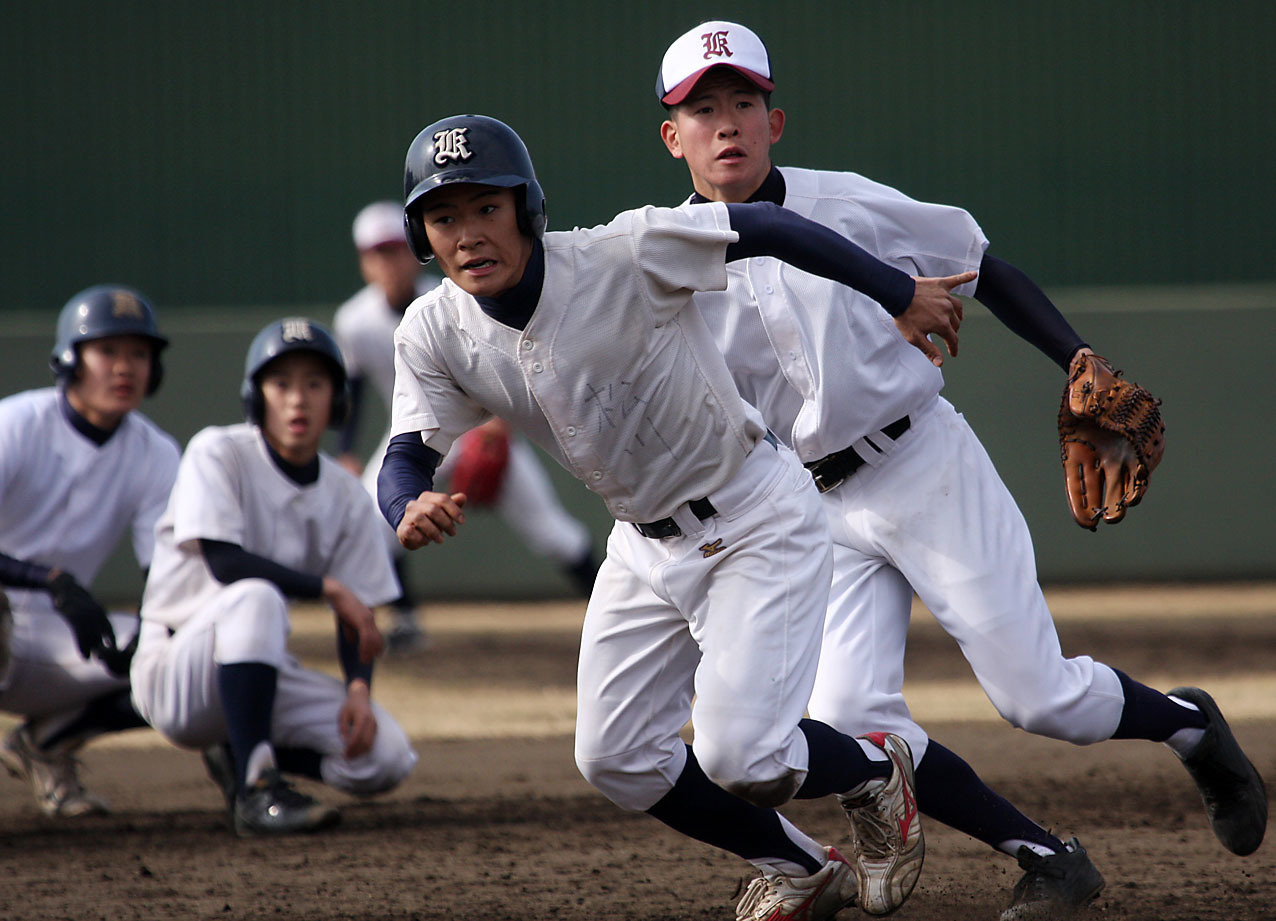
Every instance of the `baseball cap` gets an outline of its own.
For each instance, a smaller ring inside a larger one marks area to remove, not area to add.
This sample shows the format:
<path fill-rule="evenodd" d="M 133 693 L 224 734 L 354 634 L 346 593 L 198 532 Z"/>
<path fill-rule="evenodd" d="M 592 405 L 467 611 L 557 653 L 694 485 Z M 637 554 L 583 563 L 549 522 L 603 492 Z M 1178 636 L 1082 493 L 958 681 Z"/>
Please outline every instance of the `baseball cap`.
<path fill-rule="evenodd" d="M 683 101 L 701 76 L 712 67 L 721 65 L 733 68 L 766 93 L 774 89 L 769 58 L 765 45 L 753 31 L 741 25 L 726 21 L 708 21 L 693 28 L 674 41 L 665 52 L 658 75 L 656 90 L 660 101 L 667 105 L 675 105 Z"/>
<path fill-rule="evenodd" d="M 386 243 L 401 243 L 406 245 L 406 234 L 404 224 L 404 213 L 402 205 L 392 201 L 380 201 L 368 205 L 359 212 L 353 223 L 353 237 L 356 248 L 361 251 L 367 250 Z"/>

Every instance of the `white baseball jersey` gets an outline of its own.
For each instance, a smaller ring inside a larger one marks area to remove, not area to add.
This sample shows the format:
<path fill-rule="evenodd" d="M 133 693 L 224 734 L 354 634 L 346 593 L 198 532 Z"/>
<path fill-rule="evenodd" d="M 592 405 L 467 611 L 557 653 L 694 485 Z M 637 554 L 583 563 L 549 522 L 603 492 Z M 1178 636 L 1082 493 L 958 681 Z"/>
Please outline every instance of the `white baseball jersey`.
<path fill-rule="evenodd" d="M 697 311 L 688 308 L 693 291 L 725 288 L 724 248 L 737 239 L 724 205 L 706 205 L 693 210 L 646 208 L 622 213 L 606 226 L 544 235 L 545 275 L 540 300 L 525 330 L 508 327 L 487 316 L 475 299 L 449 281 L 412 304 L 395 336 L 396 379 L 392 417 L 392 435 L 420 431 L 427 445 L 444 455 L 458 436 L 495 413 L 513 424 L 605 501 L 613 517 L 623 521 L 654 521 L 728 483 L 765 431 L 758 413 L 740 398 L 720 353 Z"/>
<path fill-rule="evenodd" d="M 130 412 L 107 441 L 100 446 L 74 429 L 64 414 L 59 391 L 49 388 L 23 392 L 0 401 L 0 552 L 25 561 L 70 572 L 81 583 L 88 586 L 126 532 L 131 532 L 134 554 L 143 569 L 152 562 L 154 527 L 166 502 L 178 465 L 178 443 L 139 412 Z M 128 681 L 108 671 L 97 659 L 83 660 L 69 627 L 54 608 L 48 592 L 8 588 L 14 619 L 8 673 L 0 676 L 0 708 L 34 718 L 72 712 L 105 693 L 127 687 Z M 110 618 L 120 645 L 127 644 L 136 628 L 135 617 L 113 613 Z"/>
<path fill-rule="evenodd" d="M 532 551 L 566 565 L 577 562 L 588 550 L 592 539 L 586 527 L 565 511 L 532 448 L 518 436 L 513 437 L 505 482 L 494 508 L 524 540 Z M 395 374 L 394 357 L 394 334 L 403 315 L 388 303 L 381 288 L 368 284 L 337 310 L 334 320 L 334 332 L 342 351 L 348 373 L 353 377 L 361 374 L 370 380 L 388 409 L 392 406 Z M 377 491 L 377 478 L 390 436 L 388 429 L 373 451 L 363 471 L 362 482 L 366 491 L 375 499 Z M 417 280 L 417 294 L 425 294 L 440 283 L 436 276 L 423 276 Z M 450 469 L 451 454 L 440 465 L 435 481 L 445 482 Z M 392 529 L 387 529 L 387 543 L 394 553 L 403 551 Z"/>
<path fill-rule="evenodd" d="M 314 483 L 302 486 L 281 472 L 270 457 L 259 428 L 248 424 L 206 428 L 192 438 L 181 460 L 172 497 L 157 526 L 155 557 L 143 598 L 142 617 L 175 629 L 197 614 L 223 587 L 212 575 L 198 545 L 200 538 L 228 542 L 288 567 L 317 576 L 332 576 L 345 584 L 363 603 L 374 607 L 397 598 L 400 592 L 382 536 L 384 522 L 358 481 L 323 453 L 319 455 L 320 475 Z"/>
<path fill-rule="evenodd" d="M 154 525 L 165 505 L 177 469 L 179 452 L 176 441 L 139 412 L 129 412 L 109 439 L 100 446 L 75 430 L 64 415 L 57 389 L 47 388 L 20 393 L 0 401 L 0 551 L 16 558 L 70 572 L 82 584 L 89 586 L 126 531 L 131 531 L 134 553 L 141 568 L 150 566 L 154 544 Z M 9 591 L 15 608 L 31 602 L 49 609 L 47 592 Z"/>
<path fill-rule="evenodd" d="M 726 287 L 725 250 L 736 238 L 724 205 L 715 204 L 688 211 L 646 208 L 621 214 L 605 227 L 544 235 L 544 279 L 540 298 L 524 331 L 504 326 L 483 313 L 477 301 L 449 282 L 415 303 L 396 333 L 396 380 L 392 432 L 420 432 L 428 445 L 445 454 L 455 438 L 494 412 L 522 430 L 601 497 L 616 520 L 587 610 L 578 665 L 577 763 L 589 782 L 626 809 L 647 809 L 668 791 L 686 763 L 679 732 L 695 706 L 696 750 L 707 776 L 732 791 L 786 782 L 805 773 L 809 749 L 798 724 L 813 683 L 831 565 L 831 545 L 818 495 L 793 452 L 768 444 L 758 412 L 743 401 L 691 298 L 693 291 Z M 680 532 L 659 540 L 643 536 L 629 522 L 651 522 L 669 516 Z M 701 521 L 688 502 L 707 497 L 717 513 Z"/>
<path fill-rule="evenodd" d="M 369 380 L 388 408 L 391 404 L 395 379 L 393 335 L 404 315 L 389 304 L 382 289 L 375 285 L 367 285 L 340 306 L 334 315 L 333 330 L 342 352 L 347 372 L 351 378 L 363 376 Z M 416 293 L 421 296 L 440 283 L 436 276 L 422 276 L 416 280 Z"/>
<path fill-rule="evenodd" d="M 842 449 L 932 400 L 944 385 L 941 371 L 901 336 L 888 313 L 865 295 L 767 256 L 730 263 L 726 291 L 697 293 L 696 303 L 725 353 L 743 397 L 759 408 L 771 429 L 807 462 Z M 891 188 L 852 173 L 781 168 L 786 187 L 784 207 L 839 232 L 881 260 L 914 276 L 946 276 L 978 268 L 988 242 L 972 217 L 959 208 L 916 201 Z M 973 294 L 974 282 L 955 289 L 956 294 Z M 683 205 L 692 211 L 709 205 Z"/>
<path fill-rule="evenodd" d="M 768 424 L 808 462 L 853 445 L 868 463 L 823 497 L 834 543 L 833 575 L 819 668 L 809 704 L 809 715 L 851 735 L 887 730 L 904 736 L 918 761 L 926 751 L 927 735 L 912 719 L 902 693 L 906 636 L 914 590 L 960 647 L 992 702 L 1010 722 L 1035 732 L 1084 744 L 1111 736 L 1120 717 L 1122 694 L 1113 670 L 1084 656 L 1065 659 L 1036 577 L 1031 539 L 1022 516 L 968 423 L 939 395 L 942 373 L 898 332 L 889 314 L 862 295 L 767 257 L 730 265 L 728 291 L 697 293 L 695 300 L 725 353 L 740 388 L 761 410 Z M 978 268 L 988 241 L 970 215 L 957 208 L 920 202 L 856 174 L 781 168 L 786 186 L 784 206 L 844 234 L 884 261 L 914 275 L 945 276 Z M 907 413 L 912 424 L 896 443 L 879 430 Z M 860 448 L 866 435 L 878 449 Z M 975 282 L 955 290 L 970 295 Z"/>

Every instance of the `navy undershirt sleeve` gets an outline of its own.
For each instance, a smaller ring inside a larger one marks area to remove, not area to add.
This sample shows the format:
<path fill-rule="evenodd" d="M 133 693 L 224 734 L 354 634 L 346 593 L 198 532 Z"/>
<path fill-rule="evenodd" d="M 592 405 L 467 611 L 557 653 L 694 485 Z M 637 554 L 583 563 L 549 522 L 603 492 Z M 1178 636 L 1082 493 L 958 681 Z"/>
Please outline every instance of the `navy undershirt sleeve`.
<path fill-rule="evenodd" d="M 0 554 L 0 585 L 5 585 L 17 588 L 31 588 L 42 589 L 47 588 L 49 579 L 52 572 L 51 568 L 25 562 L 4 554 Z"/>
<path fill-rule="evenodd" d="M 214 577 L 224 585 L 248 578 L 259 578 L 271 582 L 288 598 L 315 600 L 323 597 L 322 577 L 303 573 L 251 552 L 234 543 L 200 538 L 201 551 Z"/>
<path fill-rule="evenodd" d="M 373 670 L 373 663 L 363 663 L 359 656 L 357 638 L 348 638 L 341 624 L 337 625 L 337 649 L 338 657 L 347 685 L 355 679 L 362 678 L 367 684 L 370 690 Z"/>
<path fill-rule="evenodd" d="M 366 378 L 361 375 L 348 379 L 349 409 L 348 414 L 345 422 L 338 433 L 338 453 L 347 454 L 352 452 L 357 436 L 363 409 Z"/>
<path fill-rule="evenodd" d="M 879 303 L 893 316 L 901 315 L 913 299 L 916 284 L 911 276 L 881 261 L 837 232 L 771 202 L 727 203 L 731 226 L 739 235 L 738 241 L 727 246 L 726 260 L 731 261 L 757 256 L 773 256 L 801 270 L 833 280 L 866 294 Z"/>
<path fill-rule="evenodd" d="M 434 472 L 441 460 L 441 454 L 424 444 L 418 432 L 399 434 L 391 438 L 378 476 L 378 503 L 383 515 L 392 528 L 397 528 L 403 517 L 407 504 L 418 497 L 422 492 L 432 489 Z"/>
<path fill-rule="evenodd" d="M 978 283 L 973 296 L 983 304 L 1010 330 L 1030 343 L 1066 371 L 1076 350 L 1088 345 L 1075 331 L 1043 291 L 1025 273 L 1001 259 L 985 254 L 981 262 Z"/>

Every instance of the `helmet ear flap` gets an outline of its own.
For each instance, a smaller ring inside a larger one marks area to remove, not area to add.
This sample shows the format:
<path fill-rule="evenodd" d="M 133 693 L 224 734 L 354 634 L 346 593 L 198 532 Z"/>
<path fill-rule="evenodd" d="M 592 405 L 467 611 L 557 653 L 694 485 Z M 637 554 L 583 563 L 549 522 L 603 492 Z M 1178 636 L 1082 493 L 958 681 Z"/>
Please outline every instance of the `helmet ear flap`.
<path fill-rule="evenodd" d="M 432 260 L 433 256 L 419 208 L 415 207 L 405 210 L 404 217 L 405 231 L 409 246 L 413 253 L 420 263 L 427 264 Z"/>
<path fill-rule="evenodd" d="M 147 389 L 147 395 L 150 396 L 157 392 L 164 376 L 164 367 L 159 355 L 159 348 L 154 348 L 151 366 L 151 371 Z"/>
<path fill-rule="evenodd" d="M 351 405 L 351 395 L 348 381 L 344 380 L 334 390 L 330 411 L 329 428 L 338 428 L 342 426 L 349 416 Z M 338 383 L 334 378 L 334 385 Z"/>
<path fill-rule="evenodd" d="M 240 396 L 245 420 L 256 425 L 261 425 L 264 418 L 264 401 L 260 389 L 253 380 L 246 378 L 241 384 Z"/>

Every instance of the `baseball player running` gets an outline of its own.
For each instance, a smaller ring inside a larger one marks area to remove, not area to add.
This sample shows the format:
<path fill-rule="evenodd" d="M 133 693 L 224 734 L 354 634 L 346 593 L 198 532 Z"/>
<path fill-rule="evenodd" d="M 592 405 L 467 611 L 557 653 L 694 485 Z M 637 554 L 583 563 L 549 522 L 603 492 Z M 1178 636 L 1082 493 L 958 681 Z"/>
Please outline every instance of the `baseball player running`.
<path fill-rule="evenodd" d="M 413 549 L 454 536 L 464 520 L 465 494 L 433 492 L 432 471 L 457 437 L 493 414 L 507 419 L 601 497 L 616 520 L 586 613 L 579 660 L 576 760 L 586 779 L 622 808 L 647 812 L 682 833 L 730 851 L 785 879 L 784 887 L 753 886 L 742 901 L 741 917 L 829 917 L 857 896 L 851 868 L 837 852 L 808 838 L 773 809 L 791 799 L 846 793 L 874 782 L 884 860 L 901 863 L 896 903 L 913 888 L 924 847 L 912 793 L 911 758 L 902 738 L 884 733 L 857 740 L 803 716 L 814 674 L 831 571 L 827 525 L 815 488 L 791 451 L 773 444 L 757 412 L 742 400 L 691 299 L 692 291 L 724 287 L 726 261 L 770 251 L 843 283 L 860 284 L 897 313 L 950 320 L 957 301 L 948 292 L 974 275 L 918 280 L 868 257 L 843 237 L 768 205 L 712 205 L 693 210 L 643 208 L 594 229 L 546 233 L 544 199 L 524 144 L 508 125 L 468 114 L 441 120 L 424 129 L 409 148 L 405 174 L 407 237 L 420 259 L 436 258 L 448 281 L 412 304 L 396 334 L 392 436 L 380 476 L 379 503 L 406 548 Z M 696 695 L 694 753 L 679 738 Z"/>
<path fill-rule="evenodd" d="M 1214 831 L 1228 850 L 1244 855 L 1256 849 L 1264 836 L 1267 808 L 1263 784 L 1208 694 L 1192 687 L 1160 693 L 1089 657 L 1064 658 L 1035 574 L 1031 539 L 1021 515 L 968 424 L 941 396 L 940 353 L 903 317 L 894 320 L 858 292 L 762 256 L 729 265 L 727 288 L 697 293 L 694 301 L 728 359 L 736 385 L 782 441 L 793 447 L 818 485 L 833 532 L 833 580 L 821 658 L 809 709 L 811 716 L 848 734 L 885 731 L 907 739 L 915 760 L 919 809 L 1017 858 L 1025 873 L 1003 918 L 1051 917 L 1083 906 L 1103 888 L 1103 879 L 1075 838 L 1064 844 L 985 786 L 967 764 L 913 723 L 901 693 L 904 647 L 913 591 L 957 641 L 994 706 L 1013 726 L 1083 745 L 1112 737 L 1164 741 L 1181 759 L 1199 786 Z M 686 162 L 695 191 L 686 207 L 693 212 L 713 202 L 772 202 L 844 234 L 887 263 L 918 274 L 952 274 L 978 268 L 978 279 L 954 290 L 979 299 L 1009 327 L 1066 369 L 1091 352 L 1038 287 L 1017 270 L 986 252 L 987 241 L 975 221 L 961 209 L 923 203 L 853 173 L 775 168 L 769 151 L 784 130 L 785 114 L 768 103 L 773 84 L 768 53 L 758 36 L 740 24 L 718 21 L 697 26 L 672 42 L 660 65 L 657 94 L 668 111 L 660 132 L 671 155 Z M 1105 507 L 1103 490 L 1092 490 L 1082 525 L 1119 520 L 1129 502 L 1118 489 Z M 862 887 L 876 876 L 863 836 L 854 837 Z M 854 829 L 859 802 L 845 798 Z M 956 354 L 956 325 L 947 345 Z"/>
<path fill-rule="evenodd" d="M 372 661 L 383 645 L 370 608 L 400 596 L 375 507 L 358 482 L 318 448 L 325 429 L 340 422 L 346 406 L 346 375 L 336 340 L 323 326 L 302 317 L 271 323 L 258 333 L 248 350 L 241 392 L 247 423 L 204 429 L 192 438 L 183 454 L 169 503 L 157 526 L 155 559 L 142 601 L 140 643 L 132 666 L 133 698 L 146 720 L 178 746 L 203 749 L 208 770 L 223 791 L 232 827 L 241 837 L 311 831 L 337 822 L 337 810 L 297 791 L 281 773 L 301 774 L 353 795 L 373 795 L 393 788 L 405 778 L 417 760 L 402 729 L 370 697 Z M 336 614 L 338 651 L 345 682 L 304 668 L 286 651 L 291 599 L 324 600 Z"/>
<path fill-rule="evenodd" d="M 0 582 L 8 588 L 11 614 L 0 600 L 0 709 L 25 718 L 0 744 L 0 759 L 13 775 L 29 782 L 42 812 L 63 818 L 107 811 L 104 801 L 83 789 L 74 757 L 86 742 L 100 734 L 145 726 L 129 701 L 128 660 L 136 634 L 136 616 L 105 611 L 87 588 L 124 534 L 131 533 L 134 555 L 143 570 L 150 565 L 154 543 L 153 531 L 176 473 L 179 451 L 176 442 L 137 410 L 143 399 L 157 390 L 163 377 L 160 354 L 168 342 L 158 330 L 152 305 L 139 292 L 117 285 L 96 285 L 77 294 L 62 308 L 50 361 L 58 386 L 24 392 L 0 401 Z"/>
<path fill-rule="evenodd" d="M 421 266 L 407 245 L 401 204 L 382 200 L 368 205 L 354 218 L 353 235 L 365 287 L 339 307 L 334 318 L 334 332 L 344 355 L 351 384 L 351 410 L 340 434 L 340 463 L 362 477 L 365 487 L 375 499 L 377 477 L 389 438 L 388 429 L 365 467 L 350 453 L 359 425 L 365 380 L 371 383 L 388 408 L 392 403 L 394 380 L 393 335 L 410 302 L 439 283 L 439 277 L 421 274 Z M 573 585 L 585 596 L 589 595 L 598 566 L 588 528 L 564 509 L 532 448 L 524 439 L 510 436 L 501 420 L 493 420 L 463 436 L 441 464 L 435 480 L 441 483 L 457 478 L 453 491 L 467 491 L 471 510 L 481 503 L 491 505 L 535 554 L 554 560 Z M 406 594 L 395 603 L 395 625 L 386 637 L 391 651 L 414 651 L 424 644 L 425 634 L 415 615 L 402 566 L 404 552 L 392 530 L 385 533 L 394 553 L 397 574 Z M 486 460 L 494 448 L 500 456 L 490 462 Z M 471 468 L 475 471 L 474 480 L 465 475 Z"/>

